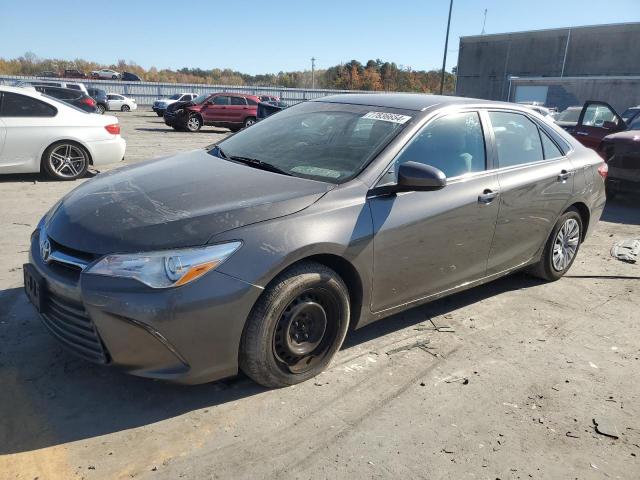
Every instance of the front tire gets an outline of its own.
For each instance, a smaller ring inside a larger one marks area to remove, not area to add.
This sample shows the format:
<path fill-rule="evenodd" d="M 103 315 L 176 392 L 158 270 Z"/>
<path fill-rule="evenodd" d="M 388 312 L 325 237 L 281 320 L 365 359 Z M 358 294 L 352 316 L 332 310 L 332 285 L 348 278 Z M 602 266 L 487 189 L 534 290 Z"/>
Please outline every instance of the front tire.
<path fill-rule="evenodd" d="M 158 117 L 162 117 L 164 116 L 164 112 L 162 111 L 157 111 L 156 113 Z"/>
<path fill-rule="evenodd" d="M 195 115 L 191 115 L 188 119 L 186 123 L 186 129 L 190 132 L 197 132 L 201 129 L 202 125 L 202 122 L 199 116 Z"/>
<path fill-rule="evenodd" d="M 88 152 L 81 145 L 71 142 L 61 141 L 53 144 L 46 149 L 43 155 L 42 162 L 43 168 L 50 177 L 59 180 L 68 181 L 75 180 L 84 176 L 88 169 L 90 161 Z"/>
<path fill-rule="evenodd" d="M 582 219 L 580 215 L 576 209 L 570 208 L 559 218 L 546 243 L 544 249 L 542 256 L 539 262 L 530 268 L 529 272 L 533 275 L 548 281 L 555 281 L 562 277 L 570 268 L 576 257 L 581 243 L 583 230 Z"/>
<path fill-rule="evenodd" d="M 123 112 L 128 112 L 130 111 L 130 107 L 127 105 L 122 105 L 121 110 Z"/>
<path fill-rule="evenodd" d="M 348 289 L 339 275 L 330 268 L 315 262 L 303 262 L 280 274 L 264 292 L 252 310 L 246 323 L 241 342 L 239 361 L 241 370 L 256 382 L 267 387 L 284 387 L 305 381 L 319 374 L 325 369 L 341 346 L 348 330 L 350 313 Z"/>

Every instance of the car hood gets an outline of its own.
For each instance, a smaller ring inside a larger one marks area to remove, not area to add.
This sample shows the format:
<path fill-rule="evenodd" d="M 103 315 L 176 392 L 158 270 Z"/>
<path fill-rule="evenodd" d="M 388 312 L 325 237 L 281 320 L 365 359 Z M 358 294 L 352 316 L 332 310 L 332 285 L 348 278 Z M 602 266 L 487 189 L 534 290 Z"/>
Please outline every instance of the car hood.
<path fill-rule="evenodd" d="M 67 248 L 97 254 L 134 252 L 203 245 L 214 235 L 246 225 L 292 214 L 309 206 L 332 188 L 330 184 L 264 171 L 209 155 L 205 150 L 197 150 L 104 173 L 80 186 L 68 194 L 49 215 L 46 221 L 47 233 L 51 239 Z"/>
<path fill-rule="evenodd" d="M 615 133 L 605 136 L 603 140 L 610 142 L 618 142 L 633 143 L 640 144 L 640 130 L 628 130 L 624 131 Z"/>

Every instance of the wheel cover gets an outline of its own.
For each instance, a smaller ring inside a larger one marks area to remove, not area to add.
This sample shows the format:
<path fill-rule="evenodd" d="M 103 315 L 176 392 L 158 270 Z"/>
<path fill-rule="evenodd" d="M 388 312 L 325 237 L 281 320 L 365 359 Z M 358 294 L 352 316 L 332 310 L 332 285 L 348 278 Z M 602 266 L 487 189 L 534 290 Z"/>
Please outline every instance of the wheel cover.
<path fill-rule="evenodd" d="M 255 122 L 256 121 L 252 119 L 248 119 L 245 121 L 245 125 L 248 127 L 254 124 Z"/>
<path fill-rule="evenodd" d="M 334 293 L 324 288 L 312 288 L 295 297 L 283 311 L 277 324 L 273 336 L 273 349 L 276 361 L 283 370 L 289 373 L 300 374 L 311 369 L 325 358 L 336 340 L 339 328 L 338 324 L 341 312 L 338 299 Z"/>
<path fill-rule="evenodd" d="M 82 149 L 74 145 L 68 144 L 62 144 L 53 149 L 49 156 L 48 160 L 51 171 L 61 178 L 73 178 L 79 175 L 85 168 L 87 164 L 87 160 L 86 155 Z"/>
<path fill-rule="evenodd" d="M 558 231 L 554 242 L 552 260 L 553 267 L 557 271 L 564 271 L 570 265 L 578 250 L 580 235 L 580 227 L 578 223 L 575 219 L 571 218 L 566 220 Z"/>
<path fill-rule="evenodd" d="M 200 123 L 197 117 L 193 116 L 188 119 L 187 126 L 189 129 L 190 130 L 196 130 L 199 128 L 200 124 Z"/>

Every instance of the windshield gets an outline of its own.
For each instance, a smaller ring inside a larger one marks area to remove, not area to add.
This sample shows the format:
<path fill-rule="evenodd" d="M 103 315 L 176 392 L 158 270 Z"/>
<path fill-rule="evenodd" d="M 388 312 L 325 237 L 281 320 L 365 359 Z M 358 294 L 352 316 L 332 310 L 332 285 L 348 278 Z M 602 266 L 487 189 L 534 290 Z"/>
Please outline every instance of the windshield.
<path fill-rule="evenodd" d="M 636 108 L 632 108 L 625 110 L 621 116 L 622 116 L 623 120 L 627 123 L 635 117 L 640 111 L 640 109 Z"/>
<path fill-rule="evenodd" d="M 561 121 L 576 122 L 578 121 L 581 110 L 582 109 L 567 109 L 557 115 L 556 117 L 556 121 Z"/>
<path fill-rule="evenodd" d="M 223 157 L 257 160 L 275 167 L 290 175 L 333 183 L 343 183 L 360 173 L 368 164 L 404 127 L 412 112 L 368 106 L 314 102 L 307 102 L 282 111 L 224 140 L 217 145 L 224 151 Z M 208 152 L 214 156 L 219 153 L 219 149 L 213 149 Z"/>
<path fill-rule="evenodd" d="M 175 94 L 169 97 L 168 98 L 172 100 L 178 100 L 183 95 L 179 94 Z"/>
<path fill-rule="evenodd" d="M 203 94 L 196 97 L 196 98 L 191 101 L 193 104 L 201 104 L 211 95 L 209 94 Z"/>

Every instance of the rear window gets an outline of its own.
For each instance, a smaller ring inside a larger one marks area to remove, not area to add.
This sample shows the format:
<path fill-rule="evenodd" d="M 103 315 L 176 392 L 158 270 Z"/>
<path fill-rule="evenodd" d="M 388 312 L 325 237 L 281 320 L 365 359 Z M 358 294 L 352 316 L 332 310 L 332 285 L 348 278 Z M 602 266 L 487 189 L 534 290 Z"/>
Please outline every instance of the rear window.
<path fill-rule="evenodd" d="M 50 105 L 37 99 L 31 97 L 10 92 L 3 92 L 0 107 L 0 116 L 5 117 L 54 117 L 57 113 L 57 109 Z"/>

